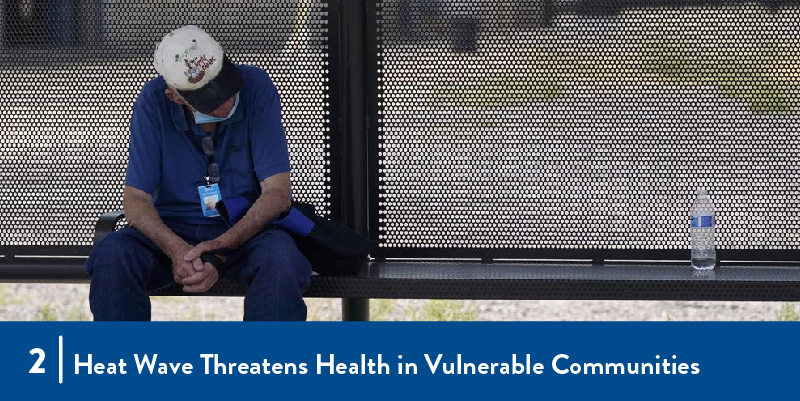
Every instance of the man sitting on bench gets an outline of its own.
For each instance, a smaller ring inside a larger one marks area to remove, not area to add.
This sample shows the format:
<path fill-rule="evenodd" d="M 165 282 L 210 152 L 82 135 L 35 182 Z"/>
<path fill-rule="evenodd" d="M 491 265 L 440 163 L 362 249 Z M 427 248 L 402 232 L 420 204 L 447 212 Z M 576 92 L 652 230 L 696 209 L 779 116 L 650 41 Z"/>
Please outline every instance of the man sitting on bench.
<path fill-rule="evenodd" d="M 108 236 L 95 247 L 87 263 L 91 281 L 89 301 L 95 320 L 150 320 L 152 308 L 146 291 L 180 284 L 185 292 L 205 292 L 223 275 L 248 287 L 244 303 L 244 320 L 306 320 L 307 309 L 301 296 L 310 284 L 311 266 L 290 235 L 267 224 L 291 206 L 290 169 L 286 137 L 282 126 L 280 101 L 276 88 L 265 71 L 257 67 L 232 64 L 217 41 L 196 26 L 185 26 L 166 35 L 156 49 L 154 64 L 159 76 L 144 85 L 133 109 L 128 164 L 123 199 L 128 226 Z M 237 223 L 222 217 L 217 209 L 217 201 L 234 200 L 252 205 Z"/>

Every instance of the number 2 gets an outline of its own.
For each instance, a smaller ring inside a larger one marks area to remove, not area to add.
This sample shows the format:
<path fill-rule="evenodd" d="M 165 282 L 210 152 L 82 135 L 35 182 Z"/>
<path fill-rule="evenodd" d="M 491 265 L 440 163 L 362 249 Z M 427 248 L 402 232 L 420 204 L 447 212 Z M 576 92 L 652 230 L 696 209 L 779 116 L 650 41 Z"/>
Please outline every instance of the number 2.
<path fill-rule="evenodd" d="M 36 362 L 30 370 L 29 373 L 45 373 L 45 369 L 40 367 L 40 366 L 44 360 L 45 356 L 45 352 L 41 349 L 39 348 L 35 348 L 29 351 L 31 355 L 38 354 L 39 356 L 38 360 Z"/>

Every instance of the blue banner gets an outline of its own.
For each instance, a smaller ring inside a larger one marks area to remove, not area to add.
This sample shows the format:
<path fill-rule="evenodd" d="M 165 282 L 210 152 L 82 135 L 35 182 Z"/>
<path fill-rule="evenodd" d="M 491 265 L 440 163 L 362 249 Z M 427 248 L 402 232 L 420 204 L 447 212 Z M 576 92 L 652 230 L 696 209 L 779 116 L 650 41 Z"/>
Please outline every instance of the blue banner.
<path fill-rule="evenodd" d="M 3 400 L 42 399 L 178 399 L 214 400 L 256 396 L 260 399 L 401 399 L 405 400 L 428 399 L 597 399 L 748 399 L 795 398 L 800 352 L 795 345 L 800 335 L 800 325 L 793 323 L 700 323 L 692 322 L 634 323 L 600 323 L 578 322 L 544 323 L 461 322 L 443 323 L 239 323 L 207 322 L 187 323 L 4 323 L 0 324 L 0 387 Z"/>

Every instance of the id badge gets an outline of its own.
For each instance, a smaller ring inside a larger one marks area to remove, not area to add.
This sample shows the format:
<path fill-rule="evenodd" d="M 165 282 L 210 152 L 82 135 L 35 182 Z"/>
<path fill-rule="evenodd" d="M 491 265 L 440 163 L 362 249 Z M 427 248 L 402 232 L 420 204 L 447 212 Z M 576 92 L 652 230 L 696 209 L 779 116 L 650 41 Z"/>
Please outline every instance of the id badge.
<path fill-rule="evenodd" d="M 220 216 L 219 212 L 216 209 L 217 202 L 221 201 L 221 196 L 218 183 L 215 183 L 210 185 L 200 186 L 197 188 L 200 196 L 200 203 L 204 217 L 215 217 Z"/>

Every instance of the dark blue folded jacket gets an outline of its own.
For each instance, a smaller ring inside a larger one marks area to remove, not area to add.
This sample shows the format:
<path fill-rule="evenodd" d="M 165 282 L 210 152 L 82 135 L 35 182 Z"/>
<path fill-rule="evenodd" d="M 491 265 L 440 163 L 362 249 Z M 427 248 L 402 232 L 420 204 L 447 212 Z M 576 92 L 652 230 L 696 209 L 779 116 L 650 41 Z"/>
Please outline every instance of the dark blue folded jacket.
<path fill-rule="evenodd" d="M 271 224 L 284 230 L 293 236 L 299 249 L 310 261 L 314 271 L 322 275 L 354 275 L 358 273 L 373 248 L 373 242 L 342 224 L 317 215 L 313 205 L 299 202 L 293 202 L 292 207 L 275 220 Z M 251 204 L 247 199 L 235 198 L 222 201 L 217 204 L 217 209 L 223 217 L 232 225 L 244 216 Z"/>

